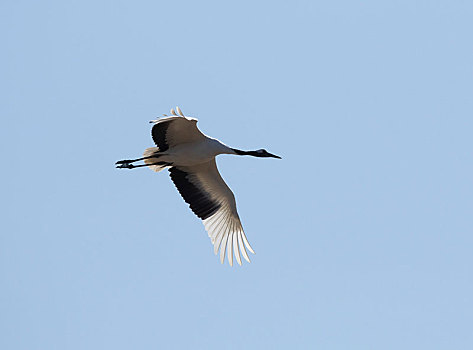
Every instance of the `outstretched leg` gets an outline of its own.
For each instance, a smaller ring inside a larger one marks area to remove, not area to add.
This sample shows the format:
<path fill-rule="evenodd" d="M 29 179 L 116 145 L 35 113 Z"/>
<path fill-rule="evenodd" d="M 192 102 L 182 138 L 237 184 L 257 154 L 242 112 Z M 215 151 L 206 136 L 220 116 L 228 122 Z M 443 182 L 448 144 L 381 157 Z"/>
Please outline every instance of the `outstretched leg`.
<path fill-rule="evenodd" d="M 147 164 L 134 165 L 130 163 L 118 163 L 117 161 L 118 166 L 117 164 L 116 168 L 126 168 L 131 169 L 141 167 L 157 165 L 171 166 L 174 164 L 172 163 L 160 161 L 155 163 Z M 151 158 L 153 157 L 149 157 L 147 158 Z"/>
<path fill-rule="evenodd" d="M 158 158 L 163 155 L 161 154 L 154 154 L 154 155 L 143 157 L 135 159 L 129 160 L 121 160 L 116 162 L 115 164 L 121 164 L 126 165 L 135 162 L 147 159 L 154 158 Z"/>

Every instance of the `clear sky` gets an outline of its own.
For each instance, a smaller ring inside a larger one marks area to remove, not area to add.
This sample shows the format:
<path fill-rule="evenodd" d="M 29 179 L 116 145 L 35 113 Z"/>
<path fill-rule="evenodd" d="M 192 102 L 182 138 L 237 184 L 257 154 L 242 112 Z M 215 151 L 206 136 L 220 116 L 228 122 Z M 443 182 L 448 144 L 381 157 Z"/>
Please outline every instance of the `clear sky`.
<path fill-rule="evenodd" d="M 0 98 L 1 132 L 0 349 L 30 349 L 473 349 L 473 40 L 472 1 L 95 1 L 18 1 L 0 2 Z M 220 264 L 204 228 L 177 193 L 166 171 L 155 175 L 150 169 L 116 170 L 114 161 L 139 155 L 152 144 L 149 121 L 178 104 L 187 115 L 198 118 L 201 131 L 233 147 L 250 150 L 261 148 L 282 156 L 282 160 L 220 155 L 218 167 L 236 197 L 242 223 L 256 254 L 240 268 Z"/>

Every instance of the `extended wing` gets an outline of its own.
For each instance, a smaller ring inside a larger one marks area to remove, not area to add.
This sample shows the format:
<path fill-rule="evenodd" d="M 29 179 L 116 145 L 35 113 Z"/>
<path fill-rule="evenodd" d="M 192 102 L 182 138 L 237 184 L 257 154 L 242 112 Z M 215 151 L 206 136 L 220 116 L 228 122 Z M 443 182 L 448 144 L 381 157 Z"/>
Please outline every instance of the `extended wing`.
<path fill-rule="evenodd" d="M 204 136 L 197 127 L 197 119 L 178 116 L 173 116 L 164 118 L 158 120 L 152 128 L 152 137 L 160 151 L 165 151 L 171 147 L 181 144 L 199 141 L 205 138 Z"/>
<path fill-rule="evenodd" d="M 171 178 L 183 198 L 189 205 L 192 211 L 202 220 L 214 247 L 215 255 L 220 249 L 220 259 L 223 264 L 225 257 L 226 250 L 228 259 L 230 265 L 233 265 L 233 250 L 238 263 L 241 265 L 241 259 L 240 252 L 247 261 L 250 262 L 246 249 L 247 248 L 254 253 L 244 233 L 237 211 L 235 199 L 233 194 L 220 175 L 214 158 L 211 161 L 193 166 L 185 166 L 173 167 L 169 169 Z"/>

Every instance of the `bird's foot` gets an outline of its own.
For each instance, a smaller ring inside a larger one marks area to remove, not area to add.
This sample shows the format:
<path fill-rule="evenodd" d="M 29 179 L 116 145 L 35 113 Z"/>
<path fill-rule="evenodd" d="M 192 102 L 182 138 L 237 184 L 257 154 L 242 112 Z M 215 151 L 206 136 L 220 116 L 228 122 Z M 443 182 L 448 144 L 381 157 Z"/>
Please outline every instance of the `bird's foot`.
<path fill-rule="evenodd" d="M 116 162 L 116 168 L 126 168 L 131 169 L 135 167 L 134 165 L 128 162 L 124 161 L 118 161 L 120 162 Z"/>

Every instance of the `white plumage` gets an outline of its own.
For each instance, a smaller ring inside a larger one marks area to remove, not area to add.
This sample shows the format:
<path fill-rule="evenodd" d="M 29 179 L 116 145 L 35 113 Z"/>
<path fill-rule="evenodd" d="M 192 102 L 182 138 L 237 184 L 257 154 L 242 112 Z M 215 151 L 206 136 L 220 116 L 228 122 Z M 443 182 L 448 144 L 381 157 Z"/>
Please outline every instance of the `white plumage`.
<path fill-rule="evenodd" d="M 185 117 L 180 108 L 176 107 L 179 116 L 172 108 L 170 116 L 153 121 L 152 136 L 157 146 L 146 149 L 142 158 L 118 161 L 118 168 L 133 168 L 147 166 L 156 172 L 168 168 L 172 180 L 183 198 L 189 205 L 191 209 L 202 221 L 214 247 L 215 255 L 220 251 L 220 261 L 224 262 L 226 251 L 229 263 L 233 266 L 233 255 L 241 266 L 241 254 L 249 263 L 250 261 L 247 251 L 254 252 L 245 235 L 236 207 L 235 197 L 218 172 L 215 157 L 220 154 L 252 155 L 258 157 L 266 157 L 281 158 L 262 149 L 255 151 L 244 151 L 228 147 L 219 141 L 202 134 L 197 127 L 197 119 Z M 145 161 L 143 165 L 133 165 L 132 163 L 141 160 Z"/>

